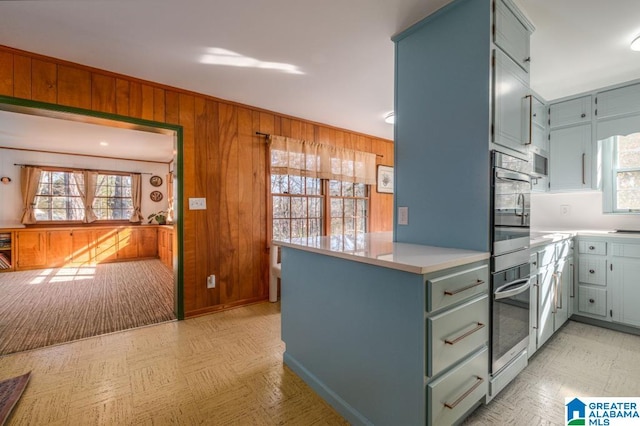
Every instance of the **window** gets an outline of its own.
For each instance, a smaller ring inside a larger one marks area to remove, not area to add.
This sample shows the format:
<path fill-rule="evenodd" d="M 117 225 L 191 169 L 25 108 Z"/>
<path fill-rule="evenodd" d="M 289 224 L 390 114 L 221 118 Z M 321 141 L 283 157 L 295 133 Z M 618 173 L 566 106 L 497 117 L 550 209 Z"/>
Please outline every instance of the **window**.
<path fill-rule="evenodd" d="M 605 200 L 611 200 L 609 207 L 605 201 L 605 211 L 617 213 L 640 213 L 640 133 L 636 133 L 626 136 L 615 136 L 610 138 L 611 161 L 604 161 L 605 169 L 610 164 L 610 172 L 605 171 L 605 183 L 604 188 L 605 196 Z"/>
<path fill-rule="evenodd" d="M 272 174 L 271 179 L 273 230 L 272 234 L 274 239 L 286 240 L 290 238 L 303 238 L 327 235 L 343 235 L 356 236 L 367 232 L 368 212 L 368 185 L 360 183 L 351 183 L 331 180 L 290 175 L 282 175 Z M 330 217 L 327 224 L 324 217 Z"/>
<path fill-rule="evenodd" d="M 59 171 L 43 170 L 40 177 L 38 188 L 35 199 L 35 216 L 37 221 L 82 221 L 84 217 L 84 208 L 81 196 L 78 190 L 75 178 L 73 173 L 68 171 Z"/>
<path fill-rule="evenodd" d="M 94 211 L 99 220 L 127 220 L 131 217 L 133 210 L 133 203 L 131 195 L 131 175 L 123 175 L 98 174 L 96 193 L 93 205 Z"/>
<path fill-rule="evenodd" d="M 85 221 L 84 196 L 87 187 L 93 186 L 85 184 L 85 175 L 84 171 L 42 169 L 35 198 L 35 215 L 36 221 Z M 130 174 L 104 174 L 92 171 L 93 175 L 90 179 L 95 180 L 95 191 L 92 204 L 94 216 L 99 220 L 129 220 L 133 212 L 132 187 L 132 179 Z"/>
<path fill-rule="evenodd" d="M 368 204 L 368 190 L 367 185 L 360 183 L 353 183 L 330 180 L 329 185 L 330 211 L 330 229 L 331 235 L 348 235 L 353 236 L 367 232 Z"/>
<path fill-rule="evenodd" d="M 273 238 L 284 240 L 291 238 L 313 237 L 323 235 L 323 225 L 322 214 L 324 202 L 321 187 L 321 179 L 290 175 L 282 175 L 272 174 L 271 179 L 271 189 L 273 200 Z"/>

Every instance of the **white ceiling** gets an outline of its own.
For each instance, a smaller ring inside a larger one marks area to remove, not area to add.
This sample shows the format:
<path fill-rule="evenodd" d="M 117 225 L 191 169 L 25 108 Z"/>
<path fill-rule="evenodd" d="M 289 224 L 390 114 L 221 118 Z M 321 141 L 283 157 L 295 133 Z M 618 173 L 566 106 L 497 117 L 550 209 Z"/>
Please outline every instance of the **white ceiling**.
<path fill-rule="evenodd" d="M 383 116 L 393 108 L 393 75 L 394 47 L 389 37 L 446 4 L 448 0 L 153 0 L 60 0 L 56 1 L 0 1 L 0 43 L 10 46 L 206 94 L 303 118 L 386 138 L 393 139 L 392 126 L 383 123 Z M 640 78 L 640 53 L 629 51 L 628 45 L 640 32 L 640 0 L 516 0 L 537 28 L 532 38 L 531 84 L 534 90 L 547 99 L 553 99 L 612 84 Z"/>
<path fill-rule="evenodd" d="M 168 135 L 74 121 L 56 118 L 43 117 L 0 110 L 0 148 L 17 148 L 60 153 L 70 153 L 88 155 L 95 155 L 115 158 L 150 161 L 168 162 L 173 159 L 173 137 Z"/>

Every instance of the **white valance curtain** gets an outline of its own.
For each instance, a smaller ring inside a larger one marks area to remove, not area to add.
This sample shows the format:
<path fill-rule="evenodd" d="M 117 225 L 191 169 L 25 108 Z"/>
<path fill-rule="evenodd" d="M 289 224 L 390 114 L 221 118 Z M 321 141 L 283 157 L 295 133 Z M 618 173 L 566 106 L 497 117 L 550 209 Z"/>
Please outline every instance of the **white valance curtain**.
<path fill-rule="evenodd" d="M 307 141 L 272 135 L 270 139 L 271 163 L 271 174 L 287 174 L 326 179 L 332 179 L 341 181 L 374 185 L 376 181 L 376 155 L 374 154 Z"/>

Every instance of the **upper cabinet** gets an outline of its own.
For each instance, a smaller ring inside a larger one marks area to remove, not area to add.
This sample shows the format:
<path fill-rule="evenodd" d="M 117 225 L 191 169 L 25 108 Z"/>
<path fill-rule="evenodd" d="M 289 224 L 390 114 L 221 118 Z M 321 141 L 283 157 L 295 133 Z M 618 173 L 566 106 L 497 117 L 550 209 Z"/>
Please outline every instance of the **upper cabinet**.
<path fill-rule="evenodd" d="M 523 17 L 516 7 L 512 3 L 508 3 L 502 0 L 496 0 L 493 5 L 494 9 L 494 42 L 499 47 L 518 65 L 527 72 L 529 72 L 530 56 L 530 25 L 527 26 Z"/>
<path fill-rule="evenodd" d="M 494 94 L 493 103 L 494 121 L 493 142 L 520 152 L 525 153 L 531 137 L 529 81 L 529 75 L 504 53 L 499 48 L 494 51 L 495 58 L 493 90 Z"/>
<path fill-rule="evenodd" d="M 636 114 L 640 113 L 640 84 L 636 84 L 598 93 L 596 99 L 596 115 L 598 119 L 605 119 L 611 117 L 630 114 Z"/>
<path fill-rule="evenodd" d="M 590 123 L 592 118 L 591 112 L 592 108 L 592 96 L 583 96 L 581 97 L 552 104 L 550 107 L 550 115 L 549 120 L 550 128 L 552 129 L 560 127 L 585 123 Z"/>

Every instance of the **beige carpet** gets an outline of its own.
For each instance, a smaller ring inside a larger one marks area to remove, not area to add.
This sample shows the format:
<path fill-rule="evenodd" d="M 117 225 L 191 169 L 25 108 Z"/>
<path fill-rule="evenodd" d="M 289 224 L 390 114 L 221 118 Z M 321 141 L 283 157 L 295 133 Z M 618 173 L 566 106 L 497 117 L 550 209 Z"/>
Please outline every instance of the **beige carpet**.
<path fill-rule="evenodd" d="M 173 275 L 158 259 L 104 264 L 74 268 L 60 268 L 4 273 L 0 273 L 0 355 L 26 350 L 175 319 L 173 311 Z"/>

